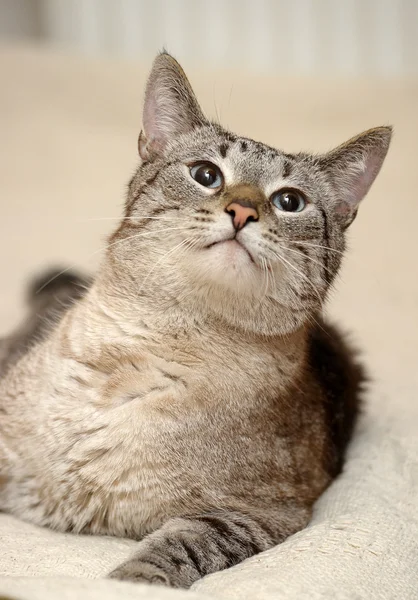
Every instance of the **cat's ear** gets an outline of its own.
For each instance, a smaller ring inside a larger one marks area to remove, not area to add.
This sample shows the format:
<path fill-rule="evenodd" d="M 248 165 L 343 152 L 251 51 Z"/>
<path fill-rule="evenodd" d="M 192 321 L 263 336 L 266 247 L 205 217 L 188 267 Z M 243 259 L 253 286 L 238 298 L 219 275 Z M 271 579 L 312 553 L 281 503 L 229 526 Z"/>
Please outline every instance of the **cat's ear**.
<path fill-rule="evenodd" d="M 344 227 L 348 227 L 355 218 L 360 201 L 365 197 L 380 170 L 389 147 L 392 133 L 392 127 L 378 127 L 367 131 L 353 138 L 327 154 L 320 157 L 321 167 L 328 173 L 337 197 L 337 201 L 335 209 L 338 216 Z"/>
<path fill-rule="evenodd" d="M 164 51 L 155 60 L 146 86 L 143 116 L 143 131 L 140 135 L 138 143 L 139 153 L 144 160 L 149 160 L 163 152 L 168 142 L 183 134 L 208 123 L 203 114 L 188 80 L 182 68 L 176 60 Z"/>

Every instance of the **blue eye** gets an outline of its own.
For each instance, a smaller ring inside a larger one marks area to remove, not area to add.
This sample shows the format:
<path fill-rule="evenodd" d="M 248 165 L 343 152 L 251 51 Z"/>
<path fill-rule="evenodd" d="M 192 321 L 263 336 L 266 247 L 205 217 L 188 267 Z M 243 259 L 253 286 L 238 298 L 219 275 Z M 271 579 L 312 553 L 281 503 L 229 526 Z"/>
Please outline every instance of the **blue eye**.
<path fill-rule="evenodd" d="M 303 195 L 299 191 L 295 190 L 282 190 L 272 195 L 271 200 L 276 208 L 282 211 L 289 212 L 300 212 L 304 209 L 306 205 L 306 201 Z"/>
<path fill-rule="evenodd" d="M 219 168 L 215 165 L 209 162 L 203 162 L 195 165 L 190 168 L 190 175 L 196 182 L 205 187 L 212 188 L 217 188 L 221 186 L 223 181 L 223 177 L 221 172 Z"/>

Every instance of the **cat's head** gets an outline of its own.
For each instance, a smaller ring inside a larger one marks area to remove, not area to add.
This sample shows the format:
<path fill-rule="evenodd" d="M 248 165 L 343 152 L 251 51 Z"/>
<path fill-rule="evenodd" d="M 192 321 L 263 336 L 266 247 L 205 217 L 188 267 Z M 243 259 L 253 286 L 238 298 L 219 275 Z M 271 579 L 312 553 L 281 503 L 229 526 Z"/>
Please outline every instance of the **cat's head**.
<path fill-rule="evenodd" d="M 160 304 L 164 299 L 168 310 L 172 303 L 205 312 L 214 313 L 242 328 L 267 333 L 286 333 L 298 327 L 319 309 L 338 271 L 345 246 L 345 231 L 355 217 L 359 203 L 368 191 L 380 169 L 388 149 L 391 133 L 389 126 L 370 129 L 325 155 L 291 154 L 231 133 L 205 118 L 183 70 L 171 56 L 164 53 L 156 58 L 146 88 L 142 131 L 139 138 L 140 165 L 129 186 L 125 218 L 111 241 L 110 251 L 123 277 L 128 277 L 140 295 L 152 296 Z"/>

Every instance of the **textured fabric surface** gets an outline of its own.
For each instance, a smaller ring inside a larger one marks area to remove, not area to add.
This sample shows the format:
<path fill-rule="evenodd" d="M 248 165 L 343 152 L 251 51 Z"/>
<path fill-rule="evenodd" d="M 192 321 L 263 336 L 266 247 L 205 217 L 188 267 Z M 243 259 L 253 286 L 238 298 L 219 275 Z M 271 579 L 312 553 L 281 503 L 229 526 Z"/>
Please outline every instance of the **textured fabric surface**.
<path fill-rule="evenodd" d="M 218 598 L 294 600 L 351 599 L 418 599 L 418 372 L 416 368 L 418 332 L 417 221 L 418 81 L 334 81 L 246 78 L 239 73 L 189 73 L 207 114 L 216 115 L 231 129 L 290 151 L 303 149 L 323 151 L 370 126 L 393 123 L 396 136 L 383 169 L 350 232 L 350 250 L 328 312 L 351 333 L 354 343 L 362 349 L 371 377 L 363 415 L 350 449 L 345 471 L 317 503 L 311 525 L 284 543 L 230 570 L 207 577 L 186 592 L 107 581 L 101 577 L 132 552 L 134 541 L 57 534 L 0 514 L 0 594 L 24 600 L 171 598 Z M 1 93 L 0 98 L 0 273 L 2 280 L 0 303 L 0 334 L 5 333 L 22 315 L 22 291 L 29 276 L 50 264 L 70 265 L 91 271 L 97 264 L 105 234 L 110 232 L 120 212 L 124 186 L 136 163 L 136 136 L 140 127 L 142 91 L 146 73 L 144 66 L 70 58 L 38 49 L 3 47 L 0 52 Z"/>

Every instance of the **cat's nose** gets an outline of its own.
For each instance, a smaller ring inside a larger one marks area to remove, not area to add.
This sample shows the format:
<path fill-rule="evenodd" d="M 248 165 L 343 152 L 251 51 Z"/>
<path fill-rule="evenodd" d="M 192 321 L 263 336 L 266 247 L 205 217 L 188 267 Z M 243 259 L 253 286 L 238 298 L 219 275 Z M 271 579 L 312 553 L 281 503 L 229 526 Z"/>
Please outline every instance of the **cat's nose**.
<path fill-rule="evenodd" d="M 230 214 L 235 228 L 237 231 L 243 228 L 248 223 L 252 221 L 258 221 L 259 217 L 257 209 L 255 204 L 250 201 L 246 200 L 233 200 L 225 209 L 226 212 Z"/>

